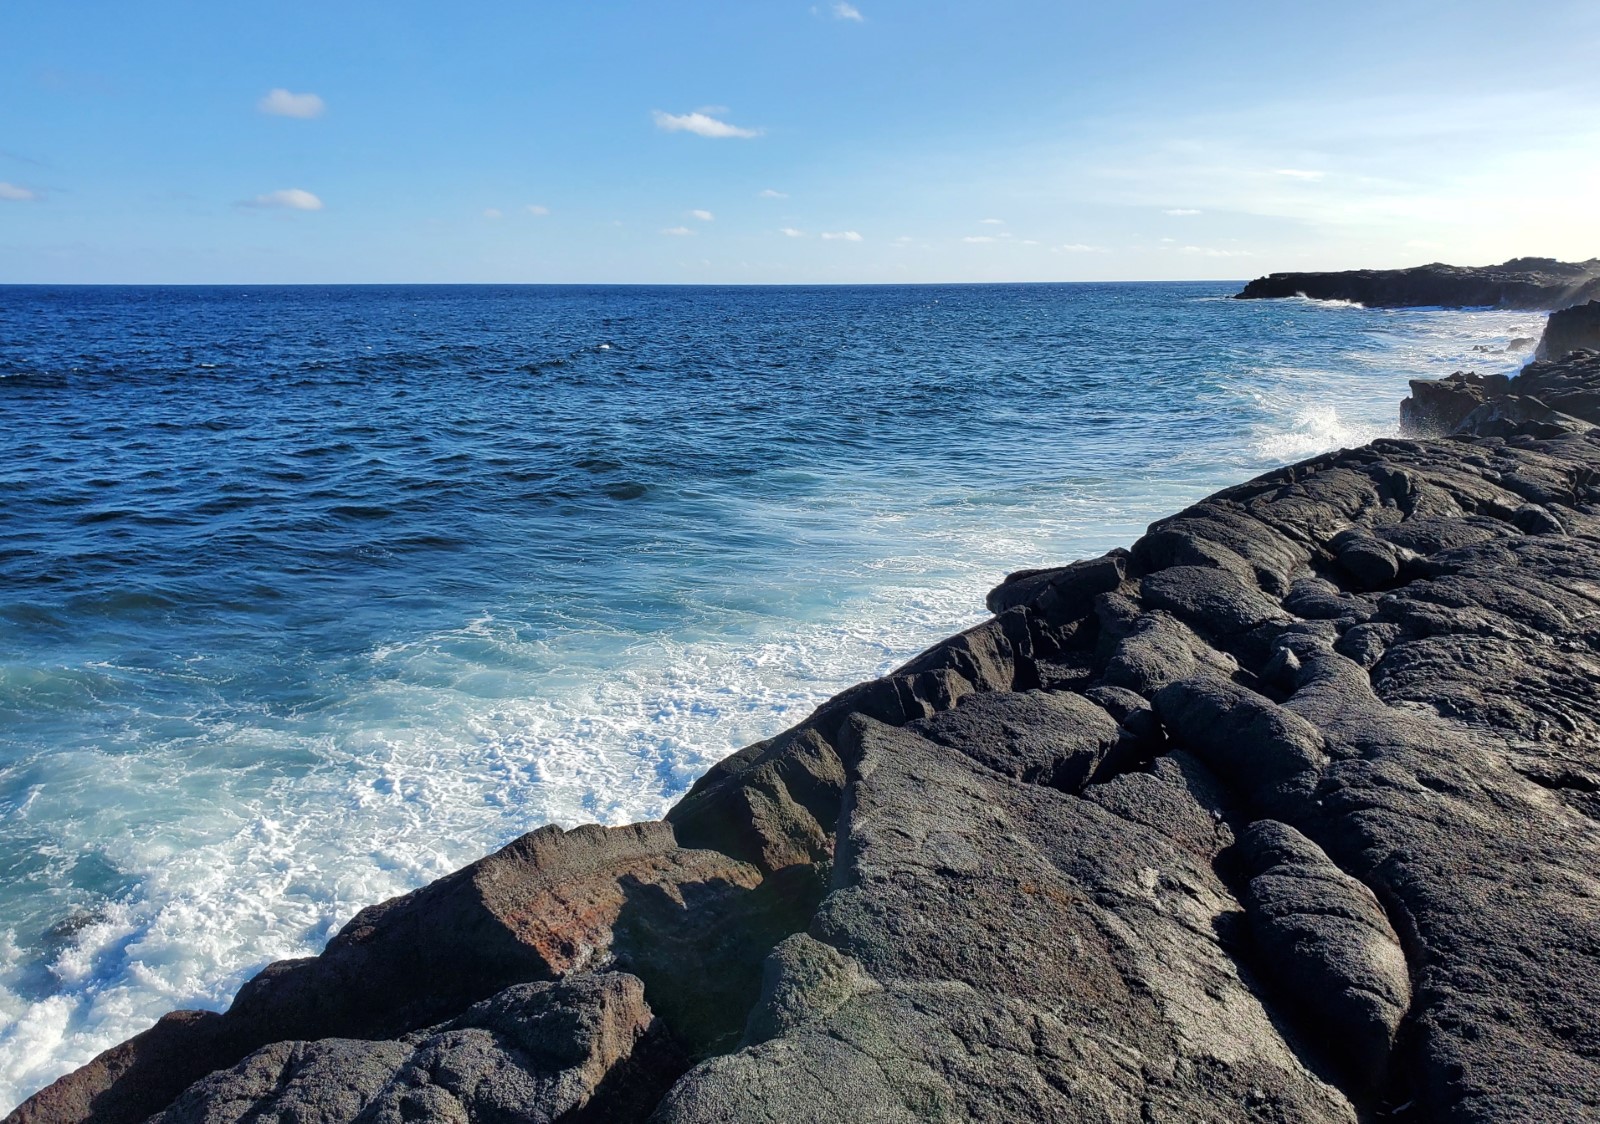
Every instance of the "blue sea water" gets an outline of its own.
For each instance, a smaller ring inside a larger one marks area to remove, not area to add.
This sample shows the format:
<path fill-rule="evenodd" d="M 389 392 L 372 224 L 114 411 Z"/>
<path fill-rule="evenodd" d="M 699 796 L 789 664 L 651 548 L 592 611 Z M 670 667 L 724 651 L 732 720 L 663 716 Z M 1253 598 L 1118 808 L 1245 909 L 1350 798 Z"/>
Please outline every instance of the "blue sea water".
<path fill-rule="evenodd" d="M 1465 368 L 1514 371 L 1542 319 L 1529 313 L 1370 310 L 1302 301 L 1230 302 L 1235 283 L 778 288 L 584 287 L 0 288 L 0 1111 L 176 1006 L 218 1007 L 267 960 L 313 952 L 361 906 L 418 886 L 539 825 L 657 817 L 712 762 L 799 719 L 826 696 L 983 617 L 982 594 L 1009 570 L 1085 557 L 1131 541 L 1153 519 L 1274 465 L 1391 431 L 1407 379 Z"/>

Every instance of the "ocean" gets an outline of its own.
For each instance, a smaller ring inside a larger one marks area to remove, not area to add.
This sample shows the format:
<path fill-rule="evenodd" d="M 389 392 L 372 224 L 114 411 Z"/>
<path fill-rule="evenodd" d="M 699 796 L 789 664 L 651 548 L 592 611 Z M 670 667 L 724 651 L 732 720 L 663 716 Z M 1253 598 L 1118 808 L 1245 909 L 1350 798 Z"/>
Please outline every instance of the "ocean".
<path fill-rule="evenodd" d="M 312 954 L 361 907 L 424 884 L 539 825 L 656 818 L 715 760 L 800 719 L 827 696 L 984 617 L 983 594 L 1012 569 L 1073 561 L 1131 542 L 1152 520 L 1276 465 L 1393 432 L 1407 379 L 1466 369 L 1513 372 L 1529 357 L 1542 315 L 1228 300 L 1237 282 L 859 287 L 0 287 L 0 1112 L 176 1006 L 218 1008 L 268 960 Z"/>

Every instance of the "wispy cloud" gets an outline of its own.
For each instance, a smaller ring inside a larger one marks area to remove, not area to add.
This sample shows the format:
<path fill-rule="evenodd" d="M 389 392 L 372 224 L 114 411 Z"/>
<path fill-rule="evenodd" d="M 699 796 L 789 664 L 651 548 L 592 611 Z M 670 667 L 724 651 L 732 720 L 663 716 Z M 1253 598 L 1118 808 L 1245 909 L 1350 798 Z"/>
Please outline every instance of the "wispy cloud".
<path fill-rule="evenodd" d="M 687 226 L 681 225 L 662 229 L 661 232 L 663 235 L 676 236 L 692 236 L 695 232 Z"/>
<path fill-rule="evenodd" d="M 1061 252 L 1072 253 L 1104 253 L 1108 251 L 1103 247 L 1079 243 L 1068 243 L 1053 248 Z"/>
<path fill-rule="evenodd" d="M 550 210 L 547 206 L 539 204 L 529 204 L 526 208 L 527 212 L 536 216 L 546 216 L 550 214 Z"/>
<path fill-rule="evenodd" d="M 781 233 L 790 238 L 800 238 L 805 236 L 804 231 L 790 227 L 781 228 Z"/>
<path fill-rule="evenodd" d="M 1325 178 L 1326 174 L 1324 171 L 1289 168 L 1274 169 L 1274 174 L 1288 178 L 1306 181 L 1319 181 Z"/>
<path fill-rule="evenodd" d="M 689 216 L 701 222 L 709 222 L 714 221 L 714 214 L 708 210 L 702 209 L 694 209 L 688 212 Z"/>
<path fill-rule="evenodd" d="M 283 88 L 274 88 L 256 103 L 261 112 L 272 115 L 303 119 L 311 119 L 321 116 L 325 111 L 326 106 L 322 98 L 314 93 L 303 93 L 297 94 Z"/>
<path fill-rule="evenodd" d="M 850 230 L 851 231 L 829 232 L 824 232 L 819 236 L 824 240 L 833 240 L 853 242 L 861 242 L 864 240 L 862 235 L 856 231 Z"/>
<path fill-rule="evenodd" d="M 786 199 L 789 197 L 787 193 L 768 188 L 760 192 L 758 197 L 766 199 Z"/>
<path fill-rule="evenodd" d="M 1202 211 L 1198 209 L 1190 208 L 1170 208 L 1163 210 L 1163 214 L 1170 216 L 1175 216 L 1180 217 L 1201 215 Z"/>
<path fill-rule="evenodd" d="M 24 187 L 0 180 L 0 201 L 26 202 L 39 200 L 41 197 L 39 193 Z"/>
<path fill-rule="evenodd" d="M 304 211 L 320 211 L 324 206 L 322 200 L 311 192 L 297 188 L 289 188 L 266 193 L 242 202 L 241 206 L 262 209 L 284 209 Z"/>
<path fill-rule="evenodd" d="M 985 218 L 978 221 L 983 225 L 1004 225 L 1004 220 L 997 218 Z"/>
<path fill-rule="evenodd" d="M 482 213 L 484 218 L 491 220 L 498 220 L 504 217 L 503 213 L 500 209 L 491 207 L 485 209 Z"/>
<path fill-rule="evenodd" d="M 854 5 L 842 1 L 833 3 L 830 10 L 836 19 L 857 22 L 864 22 L 865 17 Z"/>
<path fill-rule="evenodd" d="M 749 139 L 760 136 L 763 130 L 740 127 L 705 113 L 697 111 L 686 114 L 675 115 L 656 110 L 653 115 L 656 126 L 666 132 L 687 132 L 699 136 L 718 139 L 727 138 Z"/>
<path fill-rule="evenodd" d="M 6 159 L 38 167 L 44 167 L 46 166 L 42 161 L 11 150 L 0 149 L 0 158 Z"/>
<path fill-rule="evenodd" d="M 1451 260 L 1500 260 L 1534 246 L 1554 255 L 1600 242 L 1600 214 L 1592 204 L 1600 171 L 1600 128 L 1589 105 L 1556 90 L 1498 90 L 1480 96 L 1376 94 L 1341 102 L 1270 100 L 1233 110 L 1202 109 L 1189 116 L 1108 119 L 1084 145 L 1050 166 L 1057 178 L 1072 184 L 1071 202 L 1107 206 L 1144 205 L 1155 215 L 1182 199 L 1182 206 L 1254 224 L 1259 237 L 1296 238 L 1325 268 L 1410 263 L 1411 253 L 1396 254 L 1408 238 L 1425 238 L 1439 247 L 1427 253 Z M 1291 253 L 1284 242 L 1275 256 Z"/>
<path fill-rule="evenodd" d="M 963 242 L 971 244 L 981 244 L 992 243 L 997 240 L 991 236 L 967 236 L 962 239 Z"/>
<path fill-rule="evenodd" d="M 1249 257 L 1256 256 L 1250 251 L 1244 250 L 1186 245 L 1181 248 L 1180 252 L 1188 255 L 1215 258 L 1226 258 Z"/>

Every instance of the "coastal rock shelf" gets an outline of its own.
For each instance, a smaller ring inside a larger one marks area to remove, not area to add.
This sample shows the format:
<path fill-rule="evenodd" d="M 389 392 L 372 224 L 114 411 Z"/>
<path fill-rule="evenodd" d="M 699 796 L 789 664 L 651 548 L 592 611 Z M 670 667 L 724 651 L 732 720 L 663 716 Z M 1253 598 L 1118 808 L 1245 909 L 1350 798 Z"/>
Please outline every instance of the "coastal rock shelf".
<path fill-rule="evenodd" d="M 1355 1121 L 1578 1121 L 1600 1112 L 1600 516 L 1600 433 L 1580 417 L 1600 395 L 1600 358 L 1582 353 L 1530 369 L 1557 417 L 1521 418 L 1505 404 L 1528 387 L 1473 384 L 1465 415 L 1488 411 L 1448 440 L 1382 440 L 1270 472 L 1157 523 L 1128 550 L 1058 569 L 1017 573 L 989 595 L 992 619 L 829 701 L 802 724 L 715 766 L 659 824 L 538 830 L 447 879 L 359 914 L 318 958 L 269 966 L 223 1014 L 177 1013 L 25 1102 L 11 1124 L 476 1121 Z"/>
<path fill-rule="evenodd" d="M 1462 267 L 1436 263 L 1408 269 L 1275 273 L 1249 282 L 1237 299 L 1266 299 L 1303 296 L 1315 299 L 1357 302 L 1368 307 L 1478 307 L 1553 311 L 1600 297 L 1600 258 L 1572 264 L 1544 258 L 1517 258 L 1492 267 Z"/>

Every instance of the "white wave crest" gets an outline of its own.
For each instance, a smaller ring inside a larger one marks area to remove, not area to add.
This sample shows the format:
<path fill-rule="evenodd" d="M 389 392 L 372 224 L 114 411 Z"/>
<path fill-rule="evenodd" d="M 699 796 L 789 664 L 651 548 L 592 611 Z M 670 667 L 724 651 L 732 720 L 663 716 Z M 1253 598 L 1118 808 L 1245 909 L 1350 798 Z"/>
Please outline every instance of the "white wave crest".
<path fill-rule="evenodd" d="M 1259 435 L 1252 445 L 1252 452 L 1257 460 L 1278 464 L 1293 462 L 1333 450 L 1361 445 L 1389 432 L 1385 427 L 1345 422 L 1334 406 L 1320 405 L 1300 408 L 1288 429 Z"/>

